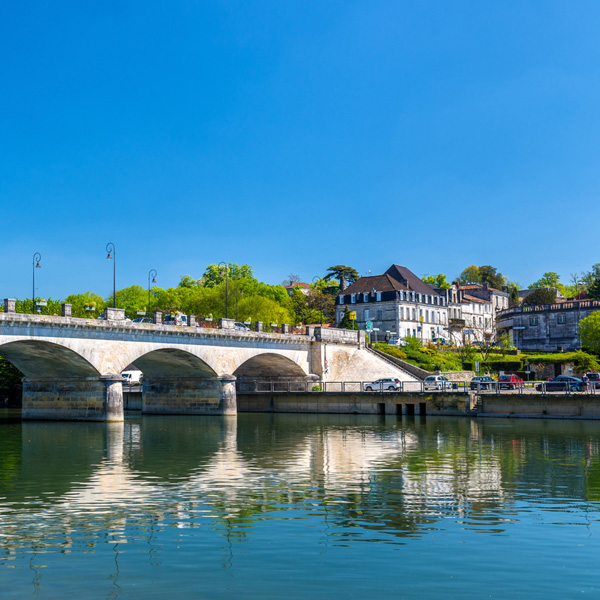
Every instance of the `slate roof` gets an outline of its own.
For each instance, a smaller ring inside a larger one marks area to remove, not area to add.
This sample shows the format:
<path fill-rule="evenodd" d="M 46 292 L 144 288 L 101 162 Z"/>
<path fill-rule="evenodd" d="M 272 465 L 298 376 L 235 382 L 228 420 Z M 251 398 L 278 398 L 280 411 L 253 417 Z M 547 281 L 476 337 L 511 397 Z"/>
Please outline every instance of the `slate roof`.
<path fill-rule="evenodd" d="M 439 293 L 431 286 L 423 282 L 407 268 L 399 265 L 393 265 L 382 275 L 362 277 L 352 284 L 345 290 L 339 293 L 343 295 L 357 293 L 370 293 L 374 287 L 377 292 L 398 291 L 405 291 L 409 290 L 424 294 L 433 295 L 439 295 Z"/>

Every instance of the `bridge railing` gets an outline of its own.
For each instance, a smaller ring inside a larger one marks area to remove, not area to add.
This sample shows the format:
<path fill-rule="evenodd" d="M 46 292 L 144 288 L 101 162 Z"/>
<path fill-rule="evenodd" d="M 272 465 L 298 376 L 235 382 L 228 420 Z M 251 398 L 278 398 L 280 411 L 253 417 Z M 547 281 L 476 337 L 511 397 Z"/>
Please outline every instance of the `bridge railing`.
<path fill-rule="evenodd" d="M 307 392 L 350 393 L 364 392 L 378 394 L 399 392 L 410 393 L 427 393 L 431 392 L 452 393 L 469 393 L 469 382 L 450 383 L 442 386 L 434 386 L 428 385 L 423 382 L 399 382 L 395 384 L 378 384 L 372 381 L 318 381 L 296 380 L 260 380 L 238 380 L 236 384 L 237 393 L 244 394 Z"/>

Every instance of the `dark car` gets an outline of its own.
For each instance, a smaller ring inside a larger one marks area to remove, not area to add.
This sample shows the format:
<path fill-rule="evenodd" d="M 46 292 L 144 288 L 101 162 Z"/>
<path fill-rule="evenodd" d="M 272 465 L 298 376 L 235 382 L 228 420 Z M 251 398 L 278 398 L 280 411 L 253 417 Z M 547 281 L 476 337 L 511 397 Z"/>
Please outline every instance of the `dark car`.
<path fill-rule="evenodd" d="M 589 383 L 588 387 L 591 389 L 600 390 L 600 373 L 587 373 L 586 375 L 588 379 Z"/>
<path fill-rule="evenodd" d="M 150 324 L 154 323 L 153 322 L 153 319 L 148 317 L 140 317 L 133 320 L 133 323 Z"/>
<path fill-rule="evenodd" d="M 561 375 L 545 383 L 539 384 L 536 386 L 536 390 L 542 392 L 575 391 L 579 392 L 583 390 L 583 384 L 582 380 L 576 377 L 567 375 Z"/>
<path fill-rule="evenodd" d="M 470 390 L 480 390 L 491 389 L 495 386 L 496 382 L 492 377 L 488 376 L 476 376 L 471 379 L 470 384 Z"/>
<path fill-rule="evenodd" d="M 502 375 L 498 378 L 499 389 L 515 389 L 524 387 L 524 383 L 521 378 L 514 374 L 506 374 Z"/>

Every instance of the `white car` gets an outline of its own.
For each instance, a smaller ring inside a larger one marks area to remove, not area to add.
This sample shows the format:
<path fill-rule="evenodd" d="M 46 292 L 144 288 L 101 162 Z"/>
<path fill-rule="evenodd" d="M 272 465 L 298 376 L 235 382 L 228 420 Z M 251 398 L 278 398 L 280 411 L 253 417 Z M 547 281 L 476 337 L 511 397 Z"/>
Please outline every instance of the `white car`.
<path fill-rule="evenodd" d="M 434 376 L 429 376 L 424 379 L 423 384 L 425 391 L 435 390 L 440 391 L 448 391 L 456 388 L 456 384 L 454 384 L 450 381 L 443 375 L 436 375 Z"/>
<path fill-rule="evenodd" d="M 400 391 L 402 388 L 402 383 L 396 378 L 384 378 L 373 381 L 375 382 L 364 383 L 364 391 L 379 391 L 383 390 L 394 391 Z"/>

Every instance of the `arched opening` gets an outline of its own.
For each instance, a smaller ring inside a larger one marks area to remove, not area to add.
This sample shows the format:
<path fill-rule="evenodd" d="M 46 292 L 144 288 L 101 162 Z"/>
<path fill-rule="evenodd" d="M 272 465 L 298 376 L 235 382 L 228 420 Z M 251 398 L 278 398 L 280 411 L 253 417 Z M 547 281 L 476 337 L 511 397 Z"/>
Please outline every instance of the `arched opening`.
<path fill-rule="evenodd" d="M 238 393 L 250 393 L 260 391 L 304 391 L 306 380 L 312 379 L 299 365 L 289 358 L 273 353 L 265 353 L 257 355 L 240 365 L 234 373 L 237 379 L 237 387 Z"/>
<path fill-rule="evenodd" d="M 132 365 L 141 370 L 145 378 L 151 377 L 156 378 L 213 378 L 217 376 L 216 372 L 200 358 L 188 352 L 177 349 L 170 348 L 166 348 L 149 352 L 133 361 Z"/>
<path fill-rule="evenodd" d="M 26 377 L 41 378 L 71 378 L 96 377 L 100 374 L 94 366 L 79 354 L 64 346 L 50 342 L 37 340 L 21 340 L 8 343 L 0 346 L 0 356 L 5 358 L 22 372 Z"/>
<path fill-rule="evenodd" d="M 99 376 L 98 371 L 85 359 L 81 355 L 63 346 L 49 342 L 36 340 L 21 340 L 3 344 L 0 348 L 0 357 L 5 360 L 0 361 L 0 406 L 22 407 L 23 386 L 22 381 L 23 376 L 40 379 L 51 378 L 73 378 Z"/>

